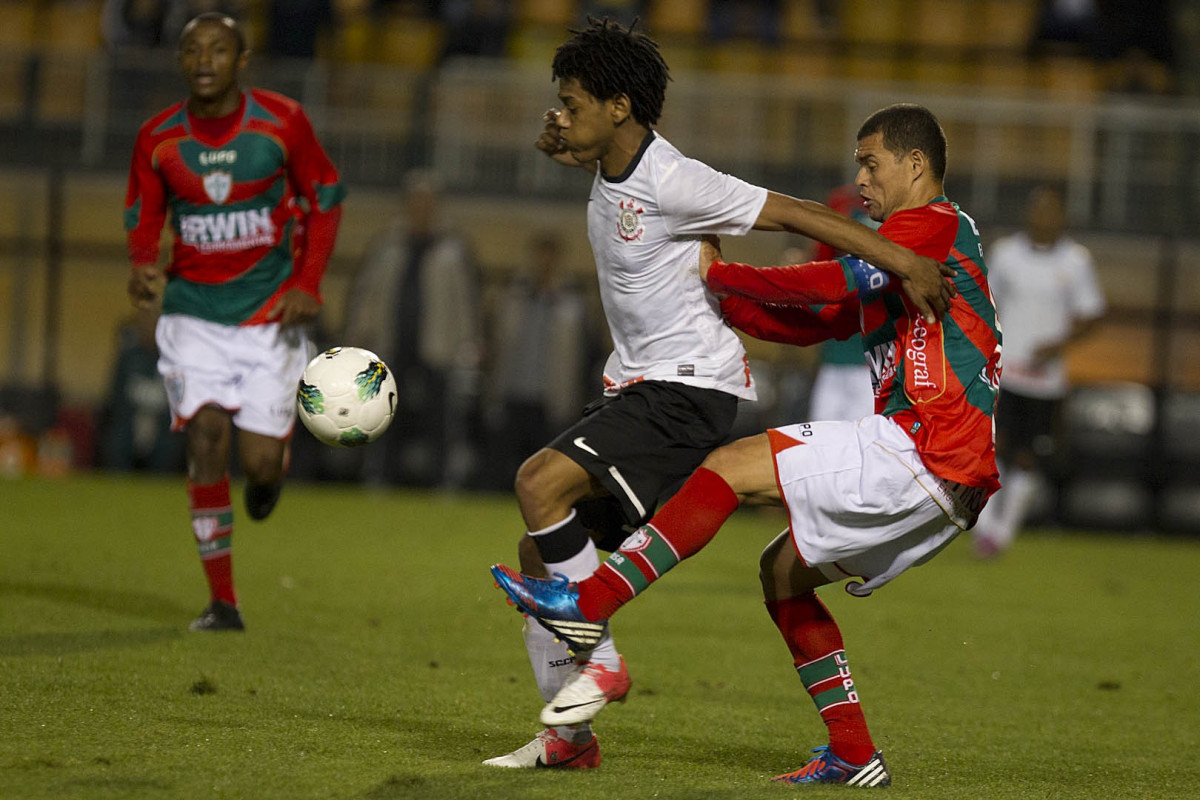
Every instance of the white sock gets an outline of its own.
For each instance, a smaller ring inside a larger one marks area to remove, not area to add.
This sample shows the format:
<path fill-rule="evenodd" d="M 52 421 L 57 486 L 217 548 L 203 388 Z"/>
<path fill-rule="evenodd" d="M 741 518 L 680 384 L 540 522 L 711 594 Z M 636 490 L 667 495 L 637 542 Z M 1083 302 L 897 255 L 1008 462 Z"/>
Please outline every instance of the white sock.
<path fill-rule="evenodd" d="M 981 512 L 972 532 L 975 539 L 985 538 L 995 542 L 997 528 L 1003 524 L 1007 493 L 1006 485 L 992 495 Z"/>
<path fill-rule="evenodd" d="M 565 644 L 555 640 L 554 634 L 544 628 L 534 620 L 527 618 L 523 630 L 524 641 L 540 694 L 544 701 L 549 702 L 561 688 L 567 676 L 574 667 L 575 662 L 568 652 Z"/>
<path fill-rule="evenodd" d="M 524 641 L 540 694 L 545 701 L 549 702 L 561 688 L 566 677 L 574 667 L 575 662 L 564 644 L 556 641 L 553 634 L 528 617 L 523 630 Z M 552 729 L 559 737 L 577 744 L 583 744 L 590 740 L 593 734 L 590 724 L 585 722 L 581 724 L 557 726 Z"/>
<path fill-rule="evenodd" d="M 580 581 L 592 575 L 599 566 L 599 557 L 594 542 L 589 538 L 586 543 L 583 550 L 566 560 L 559 562 L 545 562 L 546 569 L 551 578 L 558 574 L 566 575 L 571 581 Z"/>
<path fill-rule="evenodd" d="M 992 536 L 1001 549 L 1007 549 L 1015 539 L 1026 517 L 1032 501 L 1035 486 L 1034 475 L 1031 471 L 1013 467 L 1008 470 L 1005 476 L 1005 497 L 1000 521 L 992 532 Z"/>

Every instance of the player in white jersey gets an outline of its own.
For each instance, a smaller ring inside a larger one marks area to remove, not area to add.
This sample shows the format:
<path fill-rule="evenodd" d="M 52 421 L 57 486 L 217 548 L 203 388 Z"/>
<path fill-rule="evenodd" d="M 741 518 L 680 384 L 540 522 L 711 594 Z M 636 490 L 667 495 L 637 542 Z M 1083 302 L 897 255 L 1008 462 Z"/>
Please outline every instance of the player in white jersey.
<path fill-rule="evenodd" d="M 604 396 L 585 410 L 582 419 L 523 463 L 514 484 L 527 531 L 518 548 L 523 573 L 562 574 L 575 581 L 589 576 L 599 564 L 596 548 L 615 550 L 633 528 L 645 520 L 730 433 L 739 399 L 754 399 L 754 388 L 740 340 L 722 320 L 717 299 L 705 288 L 698 271 L 702 237 L 711 234 L 743 235 L 752 228 L 799 233 L 828 243 L 895 273 L 918 308 L 930 321 L 947 308 L 954 291 L 937 262 L 921 258 L 823 205 L 768 192 L 688 158 L 652 130 L 661 114 L 669 74 L 656 44 L 645 35 L 608 20 L 592 20 L 557 49 L 552 67 L 562 108 L 549 111 L 537 146 L 558 162 L 596 173 L 588 208 L 588 228 L 614 351 L 605 367 Z M 608 633 L 591 652 L 571 653 L 546 630 L 527 620 L 525 642 L 541 694 L 548 702 L 540 717 L 546 728 L 526 746 L 484 762 L 495 767 L 598 767 L 601 753 L 589 722 L 608 702 L 625 699 L 631 678 Z"/>
<path fill-rule="evenodd" d="M 1004 487 L 990 500 L 973 532 L 976 554 L 986 559 L 1000 554 L 1011 546 L 1032 503 L 1039 462 L 1054 451 L 1060 408 L 1069 388 L 1065 357 L 1066 350 L 1095 327 L 1105 309 L 1105 302 L 1088 249 L 1065 234 L 1066 219 L 1063 198 L 1057 190 L 1043 185 L 1032 190 L 1026 210 L 1026 230 L 997 240 L 988 251 L 989 277 L 1004 330 L 1004 369 L 997 415 L 997 447 Z"/>

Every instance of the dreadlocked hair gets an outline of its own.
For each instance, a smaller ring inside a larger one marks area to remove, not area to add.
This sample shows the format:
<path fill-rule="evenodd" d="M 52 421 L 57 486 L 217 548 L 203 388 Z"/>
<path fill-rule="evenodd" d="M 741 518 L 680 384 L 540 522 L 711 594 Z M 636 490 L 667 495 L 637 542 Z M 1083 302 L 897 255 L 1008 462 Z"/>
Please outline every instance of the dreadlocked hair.
<path fill-rule="evenodd" d="M 569 30 L 572 36 L 557 49 L 552 64 L 553 80 L 575 79 L 585 91 L 603 102 L 624 93 L 629 99 L 634 120 L 648 128 L 656 124 L 661 116 L 667 83 L 670 79 L 669 70 L 656 42 L 643 32 L 633 30 L 639 22 L 636 18 L 628 29 L 610 18 L 597 19 L 589 15 L 587 28 Z"/>

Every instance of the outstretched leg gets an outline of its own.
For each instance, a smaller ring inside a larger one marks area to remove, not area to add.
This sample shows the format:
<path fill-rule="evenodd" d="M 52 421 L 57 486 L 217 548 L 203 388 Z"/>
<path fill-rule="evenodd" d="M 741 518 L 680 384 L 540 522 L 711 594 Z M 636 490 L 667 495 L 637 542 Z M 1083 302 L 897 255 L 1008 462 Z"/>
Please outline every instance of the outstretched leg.
<path fill-rule="evenodd" d="M 523 609 L 546 622 L 547 618 L 582 623 L 604 621 L 682 560 L 700 551 L 716 534 L 719 529 L 738 506 L 740 497 L 778 498 L 770 443 L 766 433 L 737 441 L 711 453 L 683 486 L 648 523 L 637 530 L 587 580 L 578 580 L 577 584 L 529 580 L 500 565 L 492 569 L 499 585 Z M 559 632 L 569 638 L 574 631 L 566 627 Z"/>

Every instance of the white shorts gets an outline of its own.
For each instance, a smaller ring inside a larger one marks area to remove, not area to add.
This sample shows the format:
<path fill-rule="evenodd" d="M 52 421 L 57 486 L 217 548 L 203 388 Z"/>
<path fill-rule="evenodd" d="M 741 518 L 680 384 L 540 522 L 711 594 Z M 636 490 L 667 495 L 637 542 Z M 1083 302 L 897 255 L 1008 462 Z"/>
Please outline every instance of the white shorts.
<path fill-rule="evenodd" d="M 883 416 L 871 415 L 856 421 L 825 421 L 790 425 L 769 431 L 779 489 L 788 512 L 792 540 L 802 560 L 834 581 L 857 576 L 865 582 L 846 585 L 849 593 L 865 597 L 909 568 L 929 560 L 971 524 L 978 509 L 969 509 L 957 502 L 956 490 L 963 488 L 938 478 L 925 468 L 912 441 L 899 426 Z"/>
<path fill-rule="evenodd" d="M 295 389 L 312 352 L 306 334 L 298 325 L 282 328 L 276 323 L 248 326 L 228 326 L 180 314 L 163 314 L 157 323 L 156 338 L 159 350 L 158 370 L 164 379 L 172 415 L 172 430 L 181 430 L 203 406 L 216 405 L 232 413 L 234 426 L 242 430 L 279 439 L 287 438 L 292 431 L 296 413 Z"/>

